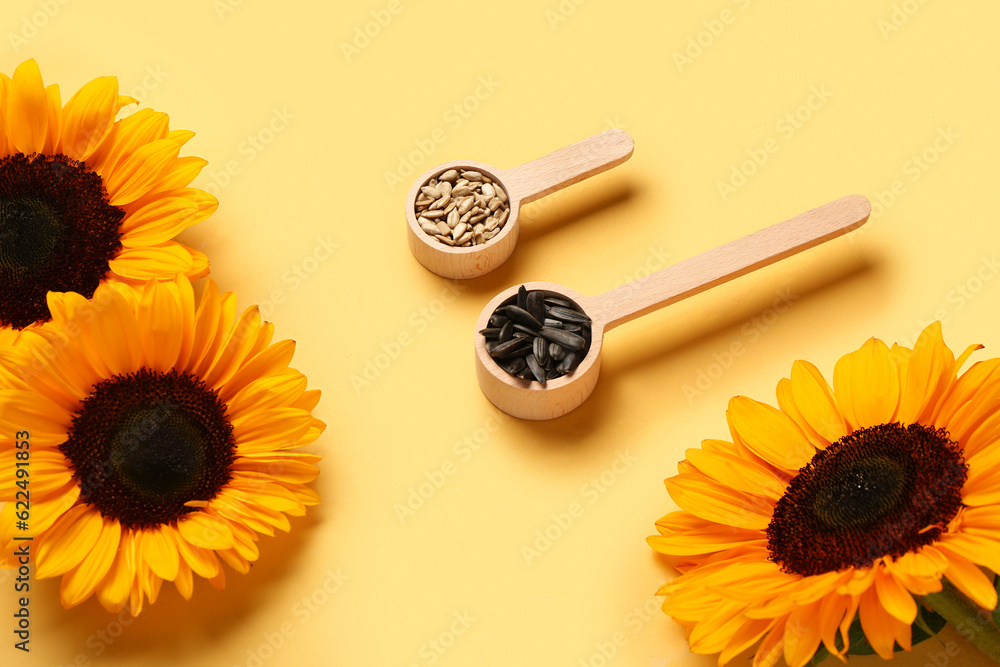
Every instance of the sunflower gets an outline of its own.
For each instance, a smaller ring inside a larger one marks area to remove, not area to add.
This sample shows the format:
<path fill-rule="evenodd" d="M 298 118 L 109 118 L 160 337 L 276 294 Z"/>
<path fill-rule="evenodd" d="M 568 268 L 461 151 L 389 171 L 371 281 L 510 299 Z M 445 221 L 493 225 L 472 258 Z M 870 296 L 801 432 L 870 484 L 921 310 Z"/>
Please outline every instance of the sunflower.
<path fill-rule="evenodd" d="M 78 294 L 49 292 L 48 305 L 54 319 L 28 344 L 0 350 L 0 495 L 7 503 L 0 512 L 0 552 L 11 567 L 19 536 L 31 535 L 36 578 L 61 576 L 61 602 L 68 609 L 95 594 L 106 610 L 118 611 L 128 604 L 134 616 L 157 598 L 163 581 L 172 581 L 186 600 L 192 595 L 194 573 L 221 589 L 224 585 L 223 562 L 243 574 L 258 557 L 257 534 L 290 529 L 288 515 L 301 516 L 319 497 L 305 485 L 316 477 L 318 456 L 295 450 L 319 437 L 326 425 L 311 415 L 321 392 L 306 389 L 307 378 L 290 367 L 295 342 L 271 343 L 273 325 L 262 322 L 256 306 L 235 319 L 235 297 L 208 280 L 197 306 L 191 283 L 182 275 L 174 281 L 150 281 L 138 290 L 117 282 L 99 285 L 90 301 Z M 19 518 L 14 501 L 17 490 L 30 492 L 30 515 Z M 21 475 L 15 459 L 29 472 Z"/>
<path fill-rule="evenodd" d="M 935 599 L 943 589 L 957 590 L 981 609 L 993 609 L 998 602 L 993 580 L 979 568 L 1000 569 L 1000 359 L 977 362 L 959 377 L 959 370 L 978 345 L 970 346 L 957 360 L 943 341 L 939 322 L 926 327 L 911 350 L 872 338 L 836 363 L 832 388 L 813 364 L 798 360 L 777 387 L 777 408 L 745 397 L 732 398 L 726 414 L 732 441 L 708 440 L 687 452 L 677 475 L 666 480 L 667 490 L 680 508 L 657 521 L 658 534 L 647 539 L 655 550 L 669 556 L 681 574 L 660 589 L 665 613 L 684 626 L 692 652 L 719 655 L 720 666 L 759 642 L 753 666 L 771 667 L 783 656 L 790 667 L 804 666 L 820 649 L 843 659 L 850 647 L 851 628 L 857 617 L 865 639 L 882 658 L 891 659 L 896 646 L 909 651 L 913 638 L 911 628 L 923 609 L 914 596 Z"/>
<path fill-rule="evenodd" d="M 205 254 L 172 240 L 180 231 L 208 217 L 218 206 L 217 200 L 207 192 L 186 187 L 207 162 L 198 157 L 178 157 L 182 146 L 195 135 L 189 131 L 169 131 L 167 115 L 145 108 L 116 122 L 118 112 L 136 99 L 119 95 L 116 77 L 100 77 L 86 84 L 63 106 L 58 85 L 45 87 L 36 61 L 28 59 L 17 68 L 12 78 L 0 73 L 0 346 L 19 340 L 18 331 L 51 319 L 45 296 L 48 291 L 77 292 L 89 298 L 100 283 L 111 279 L 139 286 L 149 279 L 169 279 L 180 273 L 192 279 L 208 275 L 208 263 Z"/>

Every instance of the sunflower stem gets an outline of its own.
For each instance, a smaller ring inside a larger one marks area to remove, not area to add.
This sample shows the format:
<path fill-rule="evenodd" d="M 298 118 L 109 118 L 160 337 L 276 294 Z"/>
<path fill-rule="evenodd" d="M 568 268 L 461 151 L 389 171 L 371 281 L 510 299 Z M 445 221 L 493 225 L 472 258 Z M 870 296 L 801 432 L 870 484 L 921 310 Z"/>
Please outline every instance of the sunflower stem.
<path fill-rule="evenodd" d="M 924 596 L 924 600 L 965 638 L 978 649 L 1000 665 L 1000 629 L 992 621 L 991 613 L 980 608 L 972 602 L 947 580 L 943 578 L 942 583 L 943 587 L 942 591 Z"/>

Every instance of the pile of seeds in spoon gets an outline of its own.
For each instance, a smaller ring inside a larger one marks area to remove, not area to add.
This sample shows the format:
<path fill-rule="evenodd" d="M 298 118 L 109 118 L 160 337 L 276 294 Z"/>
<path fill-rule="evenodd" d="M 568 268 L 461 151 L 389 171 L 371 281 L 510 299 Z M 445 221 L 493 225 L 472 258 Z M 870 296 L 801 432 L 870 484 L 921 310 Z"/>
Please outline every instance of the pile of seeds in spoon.
<path fill-rule="evenodd" d="M 535 380 L 544 385 L 546 381 L 560 377 L 574 370 L 586 355 L 591 342 L 591 319 L 573 302 L 535 290 L 529 291 L 522 285 L 515 296 L 504 301 L 490 317 L 489 326 L 479 332 L 486 338 L 486 349 L 499 366 L 511 375 L 527 380 Z"/>
<path fill-rule="evenodd" d="M 431 178 L 421 189 L 415 203 L 415 212 L 419 226 L 427 234 L 448 246 L 467 247 L 483 244 L 497 235 L 507 222 L 510 212 L 508 196 L 501 186 L 479 171 L 450 169 L 435 178 Z"/>

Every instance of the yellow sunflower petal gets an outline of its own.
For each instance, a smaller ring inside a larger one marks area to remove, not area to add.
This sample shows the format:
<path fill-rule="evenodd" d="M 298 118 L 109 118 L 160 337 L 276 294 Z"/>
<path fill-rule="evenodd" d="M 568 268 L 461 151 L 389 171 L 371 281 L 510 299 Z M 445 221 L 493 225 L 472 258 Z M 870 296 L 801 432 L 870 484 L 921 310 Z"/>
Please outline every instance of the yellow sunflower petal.
<path fill-rule="evenodd" d="M 231 399 L 226 402 L 232 415 L 240 415 L 247 411 L 272 408 L 292 404 L 305 392 L 307 385 L 307 378 L 296 370 L 290 370 L 276 375 L 255 379 L 237 392 Z"/>
<path fill-rule="evenodd" d="M 994 533 L 988 536 L 969 532 L 954 534 L 943 535 L 938 545 L 945 546 L 950 552 L 957 553 L 979 566 L 985 567 L 994 572 L 1000 571 L 1000 538 L 1000 534 Z"/>
<path fill-rule="evenodd" d="M 821 638 L 824 646 L 830 654 L 842 658 L 846 651 L 847 647 L 838 648 L 836 640 L 837 632 L 850 606 L 850 597 L 839 595 L 834 593 L 826 596 L 821 600 L 820 614 L 824 622 L 822 627 Z"/>
<path fill-rule="evenodd" d="M 825 446 L 849 434 L 850 428 L 837 406 L 832 390 L 815 365 L 805 361 L 797 361 L 793 364 L 784 401 L 779 393 L 779 404 L 782 410 L 789 413 L 800 427 L 808 427 L 818 438 L 818 444 Z"/>
<path fill-rule="evenodd" d="M 953 423 L 959 411 L 974 415 L 992 412 L 990 405 L 1000 386 L 1000 359 L 993 358 L 975 363 L 950 386 L 939 406 L 933 423 L 953 431 Z"/>
<path fill-rule="evenodd" d="M 109 261 L 109 267 L 114 274 L 125 280 L 140 282 L 189 273 L 193 266 L 191 253 L 177 243 L 172 242 L 159 246 L 151 246 L 140 248 L 125 248 L 113 259 Z"/>
<path fill-rule="evenodd" d="M 12 144 L 18 151 L 27 155 L 44 152 L 48 129 L 48 99 L 37 62 L 32 58 L 20 64 L 14 72 L 7 101 L 7 132 Z"/>
<path fill-rule="evenodd" d="M 248 472 L 258 474 L 267 478 L 295 484 L 305 484 L 310 482 L 318 476 L 319 470 L 316 466 L 306 462 L 294 460 L 258 462 L 246 457 L 242 457 L 233 463 L 232 470 L 236 472 Z"/>
<path fill-rule="evenodd" d="M 114 124 L 102 143 L 95 150 L 88 161 L 96 172 L 104 177 L 114 173 L 123 160 L 144 145 L 167 137 L 169 120 L 166 114 L 146 109 L 142 109 Z"/>
<path fill-rule="evenodd" d="M 48 119 L 48 128 L 44 150 L 45 154 L 53 154 L 57 152 L 56 146 L 58 145 L 62 129 L 62 106 L 59 86 L 55 84 L 47 86 L 46 91 Z"/>
<path fill-rule="evenodd" d="M 178 573 L 173 581 L 178 591 L 185 600 L 190 600 L 193 594 L 193 573 L 191 568 L 183 559 L 179 564 Z"/>
<path fill-rule="evenodd" d="M 767 619 L 763 620 L 748 620 L 739 625 L 731 635 L 726 646 L 721 652 L 719 658 L 720 664 L 725 664 L 759 641 L 775 624 L 774 620 Z"/>
<path fill-rule="evenodd" d="M 736 455 L 719 452 L 713 453 L 695 447 L 686 451 L 686 459 L 707 476 L 730 487 L 742 492 L 767 498 L 776 501 L 783 495 L 786 485 L 776 474 Z"/>
<path fill-rule="evenodd" d="M 33 534 L 38 535 L 46 531 L 53 525 L 55 521 L 74 506 L 80 495 L 80 488 L 74 481 L 54 492 L 45 500 L 38 502 L 33 502 L 31 506 L 31 516 L 29 524 L 29 529 Z"/>
<path fill-rule="evenodd" d="M 229 330 L 224 343 L 219 349 L 218 356 L 202 376 L 209 387 L 221 387 L 235 373 L 257 344 L 257 339 L 261 333 L 262 321 L 257 307 L 253 306 L 245 311 L 234 326 Z"/>
<path fill-rule="evenodd" d="M 194 189 L 185 189 L 174 195 L 151 198 L 131 212 L 123 222 L 121 242 L 125 248 L 140 248 L 146 246 L 155 246 L 168 241 L 185 229 L 206 219 L 218 208 L 218 201 L 211 195 L 203 191 Z"/>
<path fill-rule="evenodd" d="M 63 574 L 80 564 L 89 554 L 101 535 L 103 523 L 100 513 L 94 508 L 82 503 L 64 513 L 38 541 L 36 569 L 35 573 L 37 578 L 46 578 Z"/>
<path fill-rule="evenodd" d="M 887 571 L 880 568 L 876 570 L 875 587 L 878 599 L 884 609 L 890 614 L 902 622 L 912 626 L 917 614 L 917 605 L 911 594 Z"/>
<path fill-rule="evenodd" d="M 204 578 L 213 578 L 218 574 L 220 566 L 219 561 L 212 550 L 194 546 L 185 539 L 175 539 L 179 554 L 187 566 L 195 573 Z"/>
<path fill-rule="evenodd" d="M 678 506 L 704 519 L 722 524 L 739 528 L 765 530 L 770 522 L 773 510 L 771 505 L 762 499 L 753 497 L 710 481 L 700 476 L 681 474 L 666 480 L 667 490 Z"/>
<path fill-rule="evenodd" d="M 118 80 L 113 77 L 100 77 L 86 84 L 70 98 L 65 107 L 61 141 L 61 152 L 79 161 L 85 161 L 103 141 L 112 127 L 118 107 Z"/>
<path fill-rule="evenodd" d="M 224 590 L 225 586 L 225 570 L 220 567 L 217 574 L 213 577 L 209 579 L 209 583 L 217 590 L 220 591 Z"/>
<path fill-rule="evenodd" d="M 183 188 L 192 182 L 208 164 L 207 160 L 192 156 L 182 156 L 171 161 L 160 177 L 155 194 L 160 194 Z"/>
<path fill-rule="evenodd" d="M 152 572 L 164 580 L 173 581 L 178 573 L 180 557 L 173 535 L 174 529 L 170 527 L 158 526 L 159 527 L 144 530 L 141 534 L 138 544 L 139 551 Z"/>
<path fill-rule="evenodd" d="M 755 654 L 753 660 L 752 667 L 774 667 L 781 660 L 784 650 L 785 619 L 781 619 L 767 634 Z"/>
<path fill-rule="evenodd" d="M 121 534 L 121 525 L 115 520 L 104 518 L 102 522 L 102 529 L 98 540 L 83 561 L 74 569 L 63 576 L 60 592 L 62 604 L 67 609 L 79 604 L 90 597 L 111 568 L 115 560 L 115 555 L 119 546 Z"/>
<path fill-rule="evenodd" d="M 877 654 L 884 660 L 890 660 L 893 656 L 895 640 L 895 629 L 891 615 L 882 607 L 876 589 L 872 588 L 861 595 L 859 610 L 862 628 L 868 641 Z"/>
<path fill-rule="evenodd" d="M 193 512 L 182 517 L 177 524 L 177 528 L 182 538 L 194 546 L 214 550 L 227 549 L 233 546 L 233 535 L 228 522 L 203 512 Z"/>
<path fill-rule="evenodd" d="M 816 451 L 800 428 L 784 413 L 770 405 L 745 397 L 739 396 L 730 400 L 727 412 L 727 419 L 744 444 L 755 453 L 773 465 L 791 471 L 798 470 L 811 460 Z"/>
<path fill-rule="evenodd" d="M 689 643 L 693 652 L 712 654 L 719 652 L 724 649 L 731 634 L 745 622 L 739 615 L 745 605 L 729 602 L 717 606 L 708 614 L 701 618 L 688 637 Z"/>
<path fill-rule="evenodd" d="M 823 624 L 824 618 L 820 615 L 821 603 L 817 601 L 812 603 L 796 607 L 789 616 L 786 624 L 784 638 L 786 663 L 791 667 L 801 667 L 809 661 L 818 649 L 824 629 Z"/>
<path fill-rule="evenodd" d="M 940 322 L 935 322 L 924 329 L 914 346 L 912 353 L 904 369 L 898 410 L 895 418 L 905 425 L 911 423 L 920 423 L 934 412 L 954 376 L 955 358 L 943 341 Z"/>
<path fill-rule="evenodd" d="M 96 592 L 98 599 L 104 608 L 110 612 L 114 613 L 123 609 L 129 600 L 134 577 L 135 543 L 132 531 L 124 530 L 120 534 L 119 548 L 113 564 L 97 588 Z"/>
<path fill-rule="evenodd" d="M 178 297 L 179 290 L 176 284 L 172 282 L 151 281 L 143 291 L 136 318 L 140 324 L 139 336 L 143 346 L 143 354 L 146 366 L 154 370 L 166 372 L 175 366 L 184 336 L 178 335 L 182 328 L 183 317 Z"/>
<path fill-rule="evenodd" d="M 0 72 L 0 157 L 5 157 L 12 153 L 16 152 L 9 140 L 7 134 L 7 105 L 11 82 L 10 78 Z"/>
<path fill-rule="evenodd" d="M 891 422 L 896 411 L 899 398 L 899 375 L 890 358 L 888 347 L 880 340 L 871 338 L 860 349 L 841 358 L 835 365 L 833 383 L 838 409 L 855 429 Z"/>
<path fill-rule="evenodd" d="M 135 311 L 121 295 L 111 289 L 107 294 L 107 301 L 101 317 L 95 317 L 92 327 L 94 342 L 108 368 L 109 373 L 113 375 L 127 374 L 138 370 L 143 360 L 143 353 Z"/>
<path fill-rule="evenodd" d="M 986 576 L 974 563 L 942 543 L 938 543 L 936 548 L 948 557 L 949 567 L 945 575 L 960 591 L 980 607 L 984 609 L 994 609 L 997 604 L 997 594 L 991 579 Z"/>
<path fill-rule="evenodd" d="M 113 172 L 107 176 L 106 183 L 110 203 L 115 206 L 123 206 L 150 192 L 161 179 L 162 174 L 169 167 L 171 160 L 177 157 L 180 147 L 177 142 L 168 138 L 154 141 L 142 146 L 122 161 Z"/>

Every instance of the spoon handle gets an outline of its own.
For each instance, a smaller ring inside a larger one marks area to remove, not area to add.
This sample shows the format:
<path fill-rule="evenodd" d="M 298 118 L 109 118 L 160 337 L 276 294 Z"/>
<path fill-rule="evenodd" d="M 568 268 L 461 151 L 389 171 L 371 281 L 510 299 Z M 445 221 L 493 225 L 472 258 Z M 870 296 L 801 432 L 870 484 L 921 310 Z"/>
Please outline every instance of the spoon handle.
<path fill-rule="evenodd" d="M 504 171 L 502 178 L 512 197 L 523 203 L 527 203 L 614 167 L 626 161 L 633 154 L 634 142 L 630 135 L 619 129 L 612 129 L 593 136 L 522 165 Z"/>
<path fill-rule="evenodd" d="M 763 267 L 856 229 L 867 221 L 871 211 L 869 200 L 862 195 L 849 195 L 693 257 L 661 270 L 643 279 L 631 282 L 590 299 L 590 307 L 606 321 L 606 330 Z"/>

